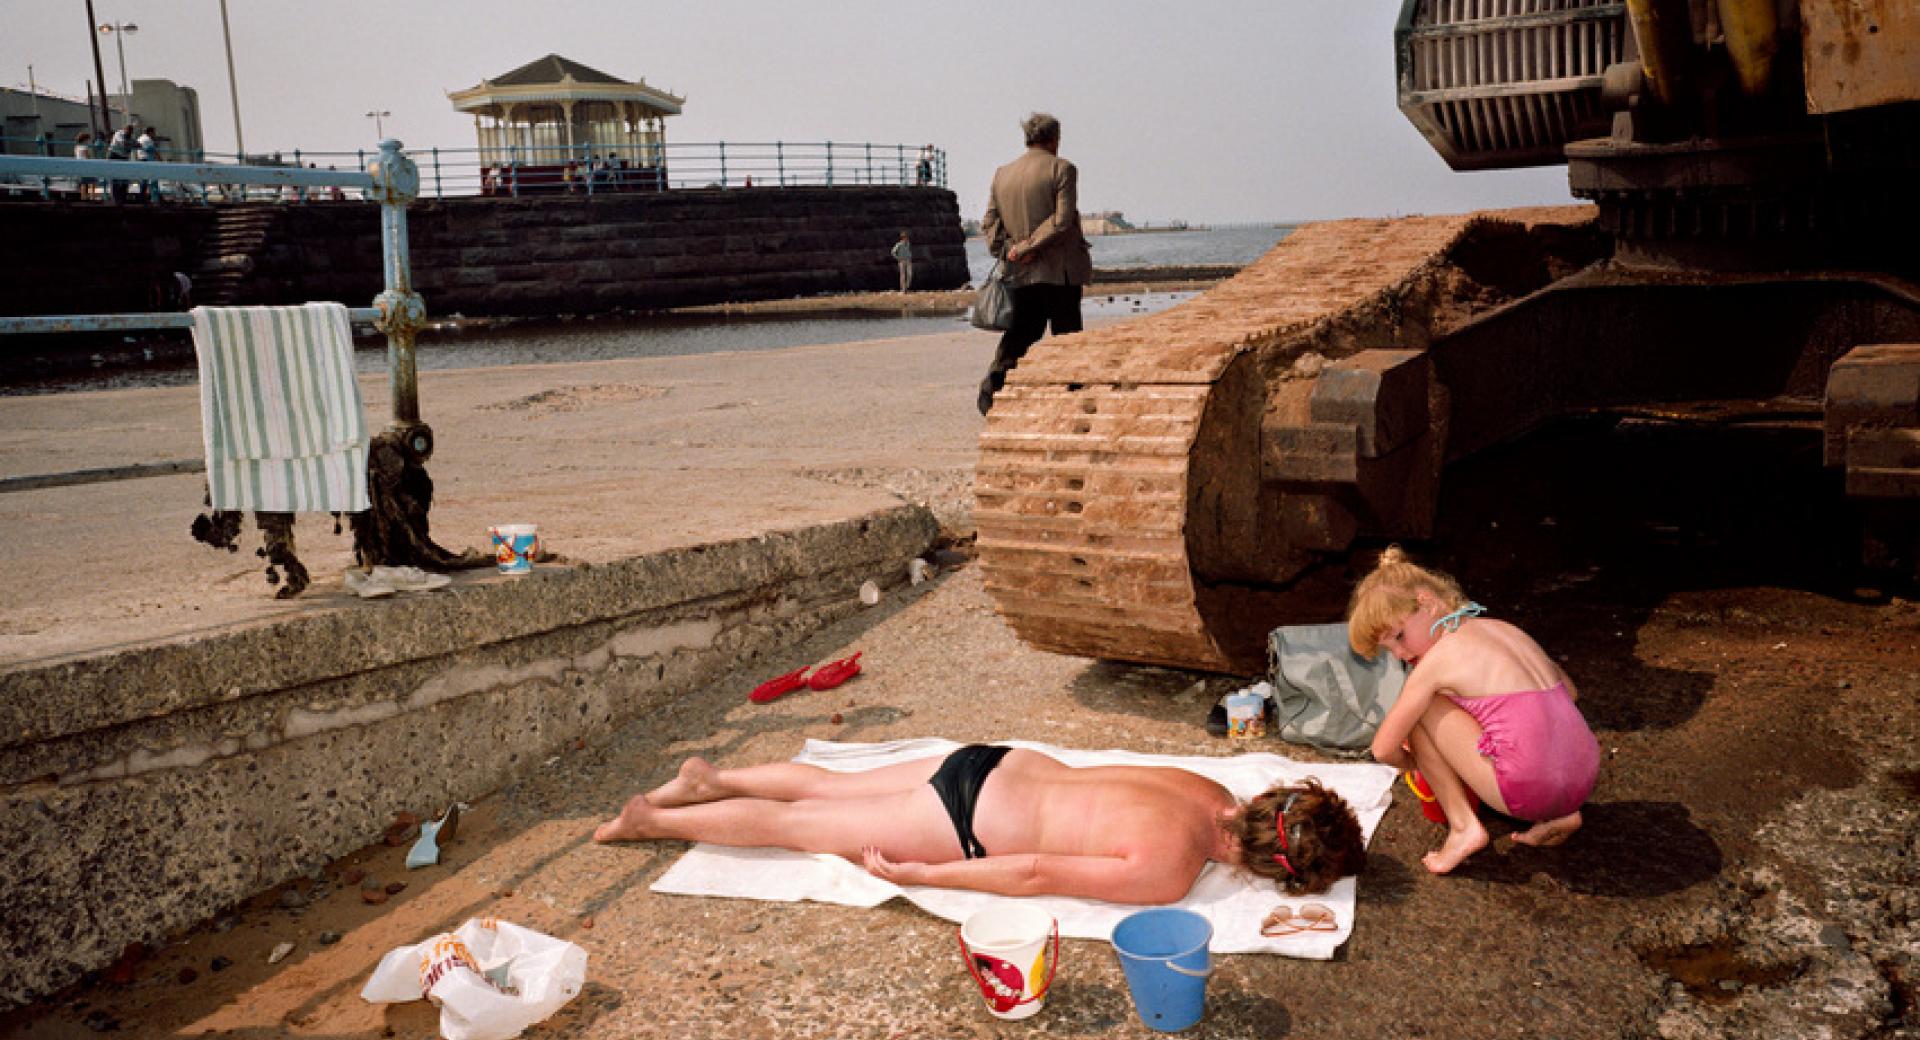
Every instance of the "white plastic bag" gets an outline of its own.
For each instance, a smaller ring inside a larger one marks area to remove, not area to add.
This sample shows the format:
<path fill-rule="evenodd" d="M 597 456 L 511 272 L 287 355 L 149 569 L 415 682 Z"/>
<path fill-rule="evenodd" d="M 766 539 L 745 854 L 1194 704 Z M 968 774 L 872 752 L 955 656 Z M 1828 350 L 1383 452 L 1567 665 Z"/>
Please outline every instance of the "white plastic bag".
<path fill-rule="evenodd" d="M 382 958 L 360 995 L 371 1003 L 391 1003 L 429 998 L 441 1007 L 440 1030 L 445 1040 L 509 1040 L 553 1013 L 577 995 L 585 982 L 587 955 L 578 945 L 493 918 L 469 919 L 454 932 L 437 935 L 417 945 L 396 948 Z"/>

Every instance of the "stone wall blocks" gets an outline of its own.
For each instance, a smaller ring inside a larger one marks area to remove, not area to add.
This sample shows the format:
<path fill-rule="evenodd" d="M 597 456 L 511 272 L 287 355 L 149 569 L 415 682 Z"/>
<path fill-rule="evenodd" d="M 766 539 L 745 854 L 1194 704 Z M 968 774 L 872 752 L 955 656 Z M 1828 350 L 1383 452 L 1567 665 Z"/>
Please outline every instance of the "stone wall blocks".
<path fill-rule="evenodd" d="M 457 309 L 483 314 L 467 296 L 485 297 L 489 308 L 539 305 L 555 291 L 498 294 L 498 286 L 574 281 L 579 263 L 608 261 L 611 281 L 731 277 L 730 299 L 757 299 L 827 289 L 891 286 L 891 265 L 884 255 L 903 226 L 926 252 L 918 278 L 930 288 L 964 284 L 964 248 L 954 196 L 948 191 L 880 186 L 840 186 L 597 196 L 426 200 L 409 211 L 416 285 L 461 293 L 459 300 L 433 301 L 436 312 Z M 216 218 L 213 210 L 194 207 L 82 207 L 20 203 L 8 208 L 21 232 L 0 243 L 0 312 L 65 313 L 145 309 L 147 290 L 185 263 L 198 264 Z M 378 209 L 368 205 L 316 205 L 275 207 L 276 240 L 262 251 L 240 302 L 295 302 L 323 289 L 356 302 L 380 291 Z M 653 310 L 688 298 L 688 290 L 635 286 L 619 306 Z M 664 270 L 618 266 L 647 258 L 681 258 Z M 789 279 L 744 279 L 782 268 L 792 271 Z M 129 242 L 130 249 L 102 253 L 98 241 Z M 7 247 L 22 240 L 36 243 L 32 251 Z M 823 263 L 837 273 L 822 277 Z"/>

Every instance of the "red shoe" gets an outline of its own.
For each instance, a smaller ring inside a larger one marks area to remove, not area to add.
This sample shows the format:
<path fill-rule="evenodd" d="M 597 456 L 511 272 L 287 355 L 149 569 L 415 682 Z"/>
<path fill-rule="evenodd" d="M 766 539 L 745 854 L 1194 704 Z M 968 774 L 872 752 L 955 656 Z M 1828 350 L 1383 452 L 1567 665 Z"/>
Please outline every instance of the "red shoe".
<path fill-rule="evenodd" d="M 816 691 L 827 690 L 839 685 L 860 673 L 861 669 L 859 663 L 860 651 L 848 657 L 821 666 L 805 681 L 807 686 Z"/>
<path fill-rule="evenodd" d="M 804 674 L 808 668 L 804 666 L 793 671 L 763 682 L 750 693 L 750 702 L 758 704 L 768 703 L 788 693 L 808 685 L 808 680 Z"/>

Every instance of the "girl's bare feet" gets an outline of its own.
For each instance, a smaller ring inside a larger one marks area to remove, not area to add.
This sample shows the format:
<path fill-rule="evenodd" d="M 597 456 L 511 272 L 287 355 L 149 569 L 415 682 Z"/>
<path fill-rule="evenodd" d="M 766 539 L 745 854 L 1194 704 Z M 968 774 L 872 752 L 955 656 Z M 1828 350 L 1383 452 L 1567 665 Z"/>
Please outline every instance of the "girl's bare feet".
<path fill-rule="evenodd" d="M 1436 849 L 1422 857 L 1422 863 L 1432 874 L 1446 874 L 1456 867 L 1468 857 L 1486 847 L 1489 842 L 1489 834 L 1475 817 L 1468 827 L 1460 830 L 1449 829 L 1447 837 L 1440 848 Z"/>
<path fill-rule="evenodd" d="M 712 801 L 725 796 L 717 781 L 717 770 L 703 758 L 694 755 L 683 762 L 675 778 L 645 795 L 646 800 L 657 808 L 669 808 Z"/>
<path fill-rule="evenodd" d="M 1564 842 L 1583 825 L 1581 813 L 1576 812 L 1551 820 L 1538 823 L 1524 832 L 1515 833 L 1512 837 L 1515 842 L 1538 847 L 1555 846 Z"/>
<path fill-rule="evenodd" d="M 599 826 L 594 833 L 594 841 L 603 843 L 644 840 L 656 836 L 652 826 L 658 807 L 649 802 L 645 795 L 634 795 L 628 802 L 618 817 Z"/>

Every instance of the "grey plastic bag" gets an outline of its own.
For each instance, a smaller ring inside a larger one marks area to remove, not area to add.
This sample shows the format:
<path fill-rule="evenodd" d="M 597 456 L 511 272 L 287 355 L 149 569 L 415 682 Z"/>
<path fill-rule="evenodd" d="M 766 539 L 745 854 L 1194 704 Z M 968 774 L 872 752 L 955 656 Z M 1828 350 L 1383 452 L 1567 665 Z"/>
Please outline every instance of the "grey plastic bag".
<path fill-rule="evenodd" d="M 1367 748 L 1385 716 L 1397 700 L 1405 680 L 1406 668 L 1390 654 L 1381 653 L 1372 662 L 1351 651 L 1345 624 L 1282 627 L 1269 634 L 1271 682 L 1274 688 L 1277 735 L 1284 740 L 1330 750 L 1361 750 Z"/>
<path fill-rule="evenodd" d="M 996 261 L 977 293 L 970 318 L 971 324 L 977 328 L 992 331 L 1005 331 L 1011 326 L 1013 312 L 1013 304 L 1010 291 L 1005 283 L 1004 262 Z"/>

